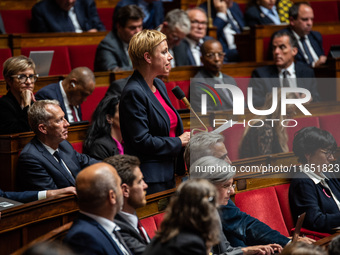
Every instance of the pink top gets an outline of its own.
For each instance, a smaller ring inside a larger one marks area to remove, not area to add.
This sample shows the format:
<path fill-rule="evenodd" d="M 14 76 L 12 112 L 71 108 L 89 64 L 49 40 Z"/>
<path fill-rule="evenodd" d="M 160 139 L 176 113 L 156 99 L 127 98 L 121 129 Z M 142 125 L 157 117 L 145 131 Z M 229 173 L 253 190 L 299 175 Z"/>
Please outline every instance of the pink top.
<path fill-rule="evenodd" d="M 157 89 L 156 92 L 154 94 L 163 107 L 167 113 L 170 119 L 170 131 L 169 136 L 172 137 L 176 137 L 176 130 L 178 122 L 177 116 L 176 114 L 165 101 Z"/>
<path fill-rule="evenodd" d="M 124 149 L 121 143 L 113 137 L 111 138 L 115 141 L 119 154 L 122 155 L 124 154 Z"/>

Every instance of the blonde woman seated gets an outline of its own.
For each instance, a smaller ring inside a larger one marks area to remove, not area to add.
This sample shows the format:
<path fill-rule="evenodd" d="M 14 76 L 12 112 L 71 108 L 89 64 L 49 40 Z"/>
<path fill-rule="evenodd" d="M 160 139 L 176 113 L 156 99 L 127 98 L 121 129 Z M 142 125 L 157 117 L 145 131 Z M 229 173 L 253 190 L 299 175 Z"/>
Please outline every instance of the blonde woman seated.
<path fill-rule="evenodd" d="M 219 239 L 219 226 L 218 215 L 216 211 L 218 196 L 216 189 L 211 183 L 203 179 L 195 179 L 184 182 L 180 185 L 171 200 L 168 206 L 163 220 L 160 229 L 151 243 L 144 252 L 143 255 L 194 255 L 208 255 L 212 246 L 218 243 Z"/>
<path fill-rule="evenodd" d="M 288 137 L 286 129 L 281 123 L 284 119 L 289 119 L 293 117 L 295 113 L 295 105 L 288 105 L 286 109 L 286 114 L 284 117 L 281 113 L 281 89 L 278 89 L 277 96 L 277 105 L 276 109 L 272 114 L 260 116 L 253 118 L 259 120 L 258 122 L 250 122 L 251 126 L 248 125 L 245 129 L 240 145 L 239 152 L 239 157 L 244 158 L 253 157 L 263 155 L 279 153 L 284 152 L 288 152 Z M 272 93 L 268 93 L 266 99 L 265 103 L 262 109 L 270 109 L 273 103 L 272 100 Z M 295 94 L 291 93 L 292 94 L 287 94 L 287 98 L 297 98 Z M 275 119 L 275 121 L 270 121 L 270 119 Z"/>

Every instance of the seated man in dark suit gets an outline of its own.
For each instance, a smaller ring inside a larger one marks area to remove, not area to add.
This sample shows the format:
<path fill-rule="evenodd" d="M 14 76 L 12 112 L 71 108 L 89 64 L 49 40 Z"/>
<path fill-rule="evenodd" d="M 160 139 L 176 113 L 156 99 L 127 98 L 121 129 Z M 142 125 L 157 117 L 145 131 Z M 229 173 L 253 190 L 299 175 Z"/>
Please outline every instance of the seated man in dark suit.
<path fill-rule="evenodd" d="M 32 11 L 31 31 L 39 33 L 58 32 L 90 32 L 105 31 L 105 27 L 102 23 L 98 15 L 94 0 L 43 0 L 33 6 Z"/>
<path fill-rule="evenodd" d="M 298 41 L 298 52 L 295 58 L 296 61 L 301 61 L 313 67 L 318 67 L 326 62 L 327 58 L 324 53 L 322 42 L 322 37 L 320 33 L 316 31 L 312 31 L 314 15 L 313 10 L 309 3 L 305 2 L 296 2 L 289 10 L 289 26 L 286 30 L 290 31 L 293 35 Z"/>
<path fill-rule="evenodd" d="M 91 95 L 95 88 L 95 78 L 93 72 L 89 68 L 85 67 L 79 67 L 72 70 L 66 78 L 58 83 L 54 83 L 44 87 L 37 92 L 35 96 L 37 100 L 50 99 L 54 99 L 59 101 L 61 107 L 65 114 L 65 119 L 69 122 L 77 122 L 82 120 L 82 114 L 80 105 L 86 100 L 89 95 Z"/>
<path fill-rule="evenodd" d="M 252 3 L 247 9 L 244 16 L 245 16 L 245 20 L 247 25 L 249 26 L 262 25 L 280 25 L 281 23 L 280 17 L 278 13 L 276 4 L 277 0 L 266 1 L 268 0 L 261 0 L 257 1 L 252 1 Z"/>
<path fill-rule="evenodd" d="M 123 204 L 123 200 L 121 186 L 121 180 L 114 167 L 106 163 L 98 163 L 86 168 L 79 173 L 76 180 L 76 188 L 80 213 L 78 218 L 73 224 L 63 241 L 78 254 L 89 255 L 128 255 L 132 254 L 122 239 L 119 226 L 113 221 L 115 216 L 120 210 Z"/>
<path fill-rule="evenodd" d="M 122 181 L 121 187 L 124 201 L 122 209 L 115 217 L 115 223 L 121 228 L 120 232 L 126 244 L 133 254 L 138 255 L 142 254 L 150 240 L 145 230 L 142 226 L 136 214 L 136 209 L 140 208 L 146 205 L 146 190 L 148 186 L 143 179 L 143 175 L 139 167 L 140 163 L 139 159 L 137 157 L 128 155 L 115 155 L 104 160 L 104 162 L 108 163 L 116 169 Z"/>
<path fill-rule="evenodd" d="M 272 51 L 275 64 L 257 68 L 252 73 L 252 78 L 248 86 L 253 88 L 253 106 L 263 106 L 267 93 L 271 93 L 273 87 L 300 87 L 309 90 L 311 94 L 313 102 L 319 101 L 319 94 L 317 90 L 317 85 L 313 69 L 312 69 L 306 64 L 299 62 L 294 62 L 294 59 L 298 51 L 296 39 L 287 31 L 280 31 L 273 34 Z"/>
<path fill-rule="evenodd" d="M 233 98 L 229 90 L 221 88 L 215 88 L 216 84 L 226 84 L 233 85 L 237 86 L 235 80 L 231 77 L 227 75 L 222 73 L 221 70 L 225 53 L 224 54 L 223 49 L 221 43 L 214 39 L 205 41 L 201 47 L 202 54 L 201 59 L 203 65 L 191 81 L 190 86 L 190 97 L 191 105 L 194 110 L 199 111 L 201 108 L 201 94 L 207 94 L 207 90 L 214 94 L 217 92 L 221 100 L 222 101 L 217 100 L 217 105 L 210 96 L 207 96 L 207 111 L 227 110 L 232 108 Z"/>
<path fill-rule="evenodd" d="M 75 185 L 75 179 L 78 173 L 84 168 L 98 161 L 91 158 L 85 154 L 81 154 L 75 151 L 70 143 L 66 140 L 68 136 L 68 128 L 69 124 L 64 117 L 64 113 L 60 107 L 58 101 L 54 100 L 42 100 L 34 103 L 30 108 L 28 112 L 28 120 L 31 127 L 36 135 L 24 148 L 20 154 L 18 161 L 17 172 L 17 182 L 19 190 L 28 190 L 57 189 Z"/>
<path fill-rule="evenodd" d="M 115 21 L 115 17 L 121 8 L 127 5 L 136 5 L 142 9 L 144 14 L 143 23 L 143 28 L 148 29 L 154 29 L 160 25 L 164 20 L 164 14 L 163 3 L 162 1 L 152 0 L 120 0 L 117 4 L 115 8 L 114 15 L 114 19 Z"/>
<path fill-rule="evenodd" d="M 200 47 L 204 41 L 214 38 L 207 36 L 207 29 L 208 19 L 206 14 L 204 10 L 197 7 L 192 9 L 186 10 L 191 23 L 190 33 L 181 41 L 179 45 L 173 48 L 174 54 L 179 57 L 176 57 L 176 65 L 179 66 L 188 65 L 197 66 L 201 66 L 201 60 L 200 58 L 201 54 Z"/>
<path fill-rule="evenodd" d="M 63 188 L 54 190 L 33 191 L 13 192 L 6 192 L 0 189 L 0 197 L 2 197 L 17 201 L 24 203 L 31 202 L 37 200 L 45 199 L 46 198 L 63 194 L 76 194 L 75 189 L 75 188 L 70 186 L 70 187 Z"/>
<path fill-rule="evenodd" d="M 212 6 L 211 14 L 213 19 L 213 23 L 217 28 L 217 39 L 222 43 L 223 49 L 226 54 L 223 62 L 234 62 L 239 60 L 239 57 L 234 39 L 234 35 L 242 32 L 245 26 L 245 22 L 243 14 L 238 4 L 231 0 L 224 0 L 222 1 L 218 0 L 214 0 Z M 207 3 L 205 3 L 201 6 L 207 11 Z"/>
<path fill-rule="evenodd" d="M 121 8 L 115 16 L 114 25 L 112 30 L 100 43 L 97 48 L 96 53 L 94 64 L 94 71 L 107 71 L 132 70 L 132 64 L 128 54 L 128 45 L 132 36 L 142 30 L 143 28 L 142 24 L 144 15 L 142 11 L 138 6 L 134 5 L 128 5 Z"/>

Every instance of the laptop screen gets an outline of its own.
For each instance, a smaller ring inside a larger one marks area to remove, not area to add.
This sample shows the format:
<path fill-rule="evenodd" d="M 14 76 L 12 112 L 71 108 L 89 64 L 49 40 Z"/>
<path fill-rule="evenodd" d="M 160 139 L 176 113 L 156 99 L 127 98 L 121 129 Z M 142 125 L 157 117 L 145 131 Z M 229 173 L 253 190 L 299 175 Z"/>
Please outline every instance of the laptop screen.
<path fill-rule="evenodd" d="M 48 76 L 49 74 L 50 69 L 53 57 L 54 52 L 53 50 L 51 51 L 31 51 L 29 56 L 34 62 L 36 66 L 36 70 L 37 74 L 39 74 L 40 77 L 44 76 Z"/>

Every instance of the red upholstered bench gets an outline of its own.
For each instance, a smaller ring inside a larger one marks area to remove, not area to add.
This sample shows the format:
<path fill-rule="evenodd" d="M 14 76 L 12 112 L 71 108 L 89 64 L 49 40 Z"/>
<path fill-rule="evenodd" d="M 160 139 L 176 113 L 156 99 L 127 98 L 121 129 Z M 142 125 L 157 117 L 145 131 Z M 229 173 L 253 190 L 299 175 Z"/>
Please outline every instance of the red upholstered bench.
<path fill-rule="evenodd" d="M 339 15 L 338 2 L 336 1 L 311 1 L 310 4 L 314 11 L 314 22 L 338 22 L 339 20 Z"/>
<path fill-rule="evenodd" d="M 94 62 L 97 46 L 98 45 L 78 45 L 74 46 L 68 46 L 70 60 L 71 68 L 73 69 L 77 67 L 80 67 L 85 66 L 89 68 L 93 71 L 94 71 Z"/>
<path fill-rule="evenodd" d="M 148 217 L 143 219 L 141 219 L 141 223 L 144 228 L 148 234 L 151 239 L 155 236 L 155 232 L 159 229 L 162 219 L 163 221 L 164 213 L 160 213 L 153 216 Z"/>
<path fill-rule="evenodd" d="M 228 151 L 228 156 L 232 162 L 233 161 L 239 159 L 239 145 L 245 128 L 244 128 L 243 124 L 237 124 L 225 130 L 222 134 L 225 138 L 224 143 Z"/>
<path fill-rule="evenodd" d="M 112 19 L 114 11 L 114 8 L 97 8 L 98 14 L 103 24 L 104 24 L 107 31 L 111 31 L 112 29 L 113 20 Z"/>
<path fill-rule="evenodd" d="M 82 120 L 85 121 L 91 121 L 91 118 L 94 111 L 101 100 L 103 99 L 108 88 L 108 86 L 104 86 L 102 87 L 96 87 L 94 91 L 93 92 L 81 106 L 82 112 Z"/>
<path fill-rule="evenodd" d="M 166 89 L 171 103 L 174 107 L 177 110 L 181 109 L 180 102 L 172 92 L 172 90 L 176 85 L 174 81 L 169 82 L 165 83 Z"/>
<path fill-rule="evenodd" d="M 3 68 L 3 64 L 8 58 L 12 57 L 11 49 L 9 48 L 2 48 L 4 49 L 0 49 L 0 59 L 1 71 Z M 0 79 L 4 79 L 2 71 L 0 73 Z"/>
<path fill-rule="evenodd" d="M 29 33 L 30 31 L 31 10 L 27 10 L 2 10 L 0 11 L 3 21 L 5 29 L 7 34 L 18 33 Z"/>
<path fill-rule="evenodd" d="M 340 114 L 335 114 L 337 115 L 332 115 L 320 116 L 319 119 L 320 128 L 328 131 L 333 135 L 338 145 L 340 145 L 340 135 L 339 131 L 340 121 Z"/>

